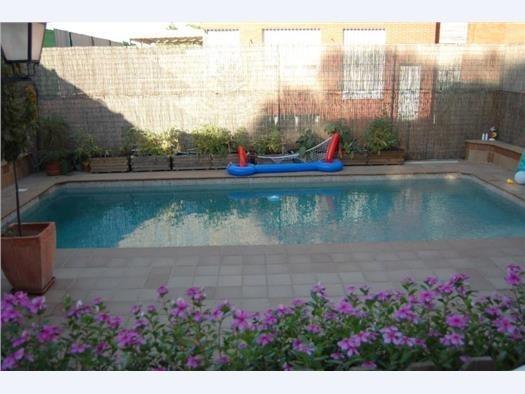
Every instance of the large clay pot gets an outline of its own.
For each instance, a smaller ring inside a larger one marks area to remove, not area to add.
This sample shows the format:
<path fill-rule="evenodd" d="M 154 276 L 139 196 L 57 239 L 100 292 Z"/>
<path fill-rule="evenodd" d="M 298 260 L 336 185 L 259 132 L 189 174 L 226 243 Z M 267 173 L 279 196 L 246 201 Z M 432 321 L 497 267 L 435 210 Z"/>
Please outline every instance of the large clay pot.
<path fill-rule="evenodd" d="M 61 174 L 60 162 L 55 160 L 54 161 L 48 162 L 46 165 L 46 174 L 49 176 L 57 176 Z"/>
<path fill-rule="evenodd" d="M 10 230 L 9 235 L 2 235 L 1 268 L 14 290 L 40 295 L 45 293 L 51 286 L 54 282 L 53 271 L 56 247 L 56 230 L 54 222 L 47 222 L 43 223 L 22 223 L 22 237 L 18 236 L 16 224 L 9 225 Z"/>

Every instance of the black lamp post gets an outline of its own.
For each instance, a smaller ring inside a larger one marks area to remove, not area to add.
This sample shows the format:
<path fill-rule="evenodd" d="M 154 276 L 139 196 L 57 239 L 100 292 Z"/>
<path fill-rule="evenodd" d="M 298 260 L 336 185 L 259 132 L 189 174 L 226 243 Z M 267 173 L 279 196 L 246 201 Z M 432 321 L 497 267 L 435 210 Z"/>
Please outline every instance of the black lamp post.
<path fill-rule="evenodd" d="M 1 23 L 1 51 L 2 57 L 5 62 L 14 66 L 18 64 L 25 64 L 27 73 L 22 76 L 13 69 L 14 73 L 13 76 L 7 77 L 2 76 L 2 84 L 17 80 L 30 79 L 32 69 L 31 65 L 39 63 L 43 45 L 46 23 Z M 6 143 L 2 137 L 2 142 L 8 147 L 2 146 L 2 152 L 6 151 L 8 156 L 8 161 L 12 161 L 15 186 L 17 220 L 19 237 L 22 235 L 21 230 L 18 183 L 16 169 L 16 160 L 21 152 L 22 147 L 27 136 L 21 135 L 22 131 L 17 131 L 14 138 Z M 3 130 L 5 125 L 1 125 Z"/>

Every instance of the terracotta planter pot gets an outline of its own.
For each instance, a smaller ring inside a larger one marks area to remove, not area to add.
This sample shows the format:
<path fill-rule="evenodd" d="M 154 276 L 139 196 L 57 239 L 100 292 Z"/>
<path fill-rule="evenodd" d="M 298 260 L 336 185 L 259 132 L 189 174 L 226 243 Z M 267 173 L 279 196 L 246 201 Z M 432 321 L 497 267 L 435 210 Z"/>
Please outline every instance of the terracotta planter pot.
<path fill-rule="evenodd" d="M 27 292 L 30 294 L 44 294 L 51 286 L 54 282 L 53 271 L 56 247 L 56 230 L 54 221 L 44 223 L 22 223 L 22 238 L 16 235 L 2 236 L 1 267 L 6 277 L 14 290 Z M 8 227 L 16 231 L 16 224 L 12 224 Z"/>
<path fill-rule="evenodd" d="M 91 170 L 90 165 L 90 161 L 88 160 L 81 163 L 81 170 L 84 172 L 90 172 Z"/>
<path fill-rule="evenodd" d="M 55 160 L 46 164 L 46 174 L 49 176 L 56 176 L 61 174 L 60 162 L 56 160 Z"/>

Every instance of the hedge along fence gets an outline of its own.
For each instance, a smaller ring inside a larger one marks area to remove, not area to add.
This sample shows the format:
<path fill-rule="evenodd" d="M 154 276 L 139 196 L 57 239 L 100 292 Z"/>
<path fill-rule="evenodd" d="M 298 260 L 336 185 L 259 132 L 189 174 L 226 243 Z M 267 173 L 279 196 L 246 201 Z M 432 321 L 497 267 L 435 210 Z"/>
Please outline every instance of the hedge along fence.
<path fill-rule="evenodd" d="M 510 143 L 525 144 L 525 138 L 520 132 L 525 126 L 519 103 L 523 103 L 525 88 L 525 46 L 396 45 L 363 47 L 313 46 L 214 48 L 178 48 L 174 47 L 142 48 L 131 47 L 45 48 L 36 78 L 40 96 L 40 111 L 43 116 L 56 115 L 63 117 L 73 129 L 81 129 L 93 133 L 99 145 L 110 148 L 119 146 L 121 128 L 133 126 L 161 132 L 173 127 L 192 130 L 208 123 L 234 130 L 244 127 L 252 133 L 262 132 L 277 123 L 286 140 L 294 142 L 300 129 L 310 128 L 322 134 L 324 123 L 345 118 L 359 139 L 372 119 L 382 116 L 391 117 L 400 132 L 401 143 L 411 158 L 457 158 L 463 155 L 465 139 L 480 137 L 481 133 L 494 125 L 499 128 L 501 138 Z"/>

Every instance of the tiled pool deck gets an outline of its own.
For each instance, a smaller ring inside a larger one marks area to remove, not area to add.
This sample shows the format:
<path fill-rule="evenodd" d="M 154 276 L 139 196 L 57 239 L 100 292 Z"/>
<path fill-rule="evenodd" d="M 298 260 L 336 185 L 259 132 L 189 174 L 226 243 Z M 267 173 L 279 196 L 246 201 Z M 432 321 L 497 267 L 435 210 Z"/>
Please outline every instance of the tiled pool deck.
<path fill-rule="evenodd" d="M 58 249 L 55 269 L 56 283 L 46 295 L 52 310 L 58 311 L 60 301 L 67 292 L 76 299 L 87 299 L 102 296 L 113 312 L 125 314 L 134 303 L 150 303 L 156 298 L 155 289 L 162 284 L 167 284 L 173 297 L 182 295 L 185 289 L 194 285 L 205 287 L 211 303 L 227 299 L 244 308 L 260 310 L 270 306 L 289 302 L 295 297 L 307 297 L 312 285 L 318 281 L 326 285 L 329 295 L 336 297 L 343 295 L 345 285 L 367 283 L 373 289 L 396 288 L 402 279 L 408 276 L 418 280 L 430 275 L 446 278 L 457 271 L 467 273 L 474 288 L 481 291 L 504 290 L 508 288 L 503 279 L 505 266 L 511 263 L 521 264 L 525 269 L 525 238 L 506 238 L 500 239 L 397 242 L 341 244 L 252 246 L 215 246 L 168 248 L 72 249 Z M 525 187 L 506 184 L 506 179 L 512 177 L 513 173 L 491 165 L 475 164 L 461 161 L 456 163 L 408 163 L 403 166 L 347 167 L 335 176 L 374 175 L 444 174 L 459 174 L 470 175 L 525 201 Z M 68 176 L 48 177 L 42 174 L 31 175 L 20 182 L 20 187 L 28 190 L 20 194 L 23 205 L 55 185 L 65 182 L 143 180 L 185 180 L 230 178 L 222 171 L 188 171 L 176 172 L 101 174 L 76 173 Z M 2 190 L 2 218 L 14 210 L 13 186 Z M 319 173 L 302 173 L 292 177 L 319 176 Z M 2 276 L 2 292 L 10 287 Z M 290 177 L 289 173 L 279 177 Z"/>

